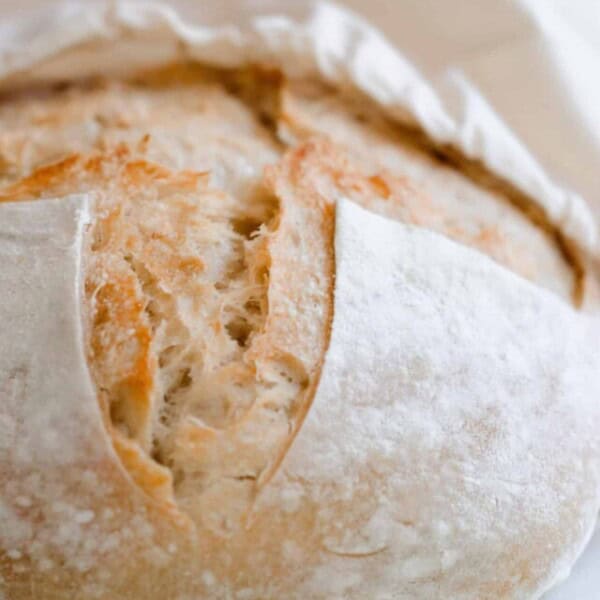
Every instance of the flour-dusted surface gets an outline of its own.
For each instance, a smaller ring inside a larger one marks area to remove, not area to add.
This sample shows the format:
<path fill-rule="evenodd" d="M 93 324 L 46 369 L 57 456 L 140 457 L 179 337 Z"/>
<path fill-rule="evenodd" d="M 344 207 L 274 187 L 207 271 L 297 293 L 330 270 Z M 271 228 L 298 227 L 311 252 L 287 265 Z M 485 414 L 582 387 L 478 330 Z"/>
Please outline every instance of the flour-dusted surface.
<path fill-rule="evenodd" d="M 34 565 L 36 572 L 63 572 L 86 598 L 110 598 L 115 589 L 131 600 L 169 595 L 183 600 L 190 591 L 216 598 L 267 598 L 482 599 L 534 598 L 567 571 L 589 535 L 598 509 L 598 367 L 594 354 L 595 326 L 550 293 L 531 285 L 480 254 L 433 233 L 383 219 L 341 199 L 337 208 L 335 313 L 331 343 L 313 406 L 274 480 L 265 487 L 247 529 L 228 541 L 202 530 L 193 551 L 187 550 L 184 529 L 174 532 L 173 515 L 158 515 L 126 478 L 104 432 L 83 359 L 79 318 L 68 324 L 58 347 L 44 328 L 78 311 L 80 236 L 85 214 L 81 198 L 41 202 L 34 213 L 29 203 L 2 206 L 2 256 L 8 265 L 27 259 L 29 266 L 3 270 L 4 289 L 20 288 L 19 296 L 2 298 L 3 308 L 15 324 L 36 316 L 35 301 L 41 294 L 57 308 L 56 319 L 43 318 L 36 339 L 17 340 L 14 353 L 2 348 L 3 368 L 38 359 L 35 374 L 48 374 L 47 360 L 63 378 L 39 383 L 37 396 L 21 393 L 11 378 L 2 408 L 2 425 L 11 436 L 11 446 L 3 447 L 9 485 L 3 491 L 1 541 L 10 562 L 9 581 Z M 65 598 L 66 588 L 38 587 L 32 578 L 16 598 Z M 137 563 L 125 574 L 115 566 L 135 555 Z M 65 278 L 45 275 L 58 260 Z M 43 434 L 22 422 L 38 423 L 43 416 Z M 39 404 L 44 393 L 52 394 L 53 405 Z M 26 252 L 34 243 L 40 252 Z M 241 565 L 233 574 L 227 565 Z"/>
<path fill-rule="evenodd" d="M 3 375 L 3 401 L 0 405 L 2 436 L 1 452 L 18 466 L 37 464 L 39 469 L 49 462 L 68 464 L 77 458 L 79 448 L 70 447 L 73 436 L 67 431 L 60 432 L 58 425 L 65 417 L 62 397 L 73 395 L 83 398 L 71 411 L 80 411 L 80 416 L 72 413 L 73 421 L 86 420 L 98 414 L 97 402 L 89 381 L 82 344 L 79 287 L 82 230 L 88 218 L 85 197 L 72 196 L 72 198 L 50 201 L 42 206 L 29 204 L 2 206 L 0 221 L 0 311 L 3 321 L 2 347 L 0 353 L 0 371 Z M 47 371 L 44 367 L 54 356 L 62 356 L 57 369 Z M 39 398 L 51 398 L 44 410 L 40 410 Z M 42 299 L 47 310 L 39 311 Z"/>
<path fill-rule="evenodd" d="M 0 310 L 3 320 L 2 346 L 0 350 L 1 395 L 0 410 L 0 427 L 2 431 L 0 453 L 4 484 L 0 501 L 0 513 L 3 525 L 0 531 L 0 546 L 7 549 L 17 571 L 24 561 L 39 562 L 41 568 L 49 568 L 56 557 L 51 555 L 51 549 L 58 549 L 62 560 L 84 569 L 89 558 L 83 548 L 84 532 L 98 516 L 90 510 L 89 490 L 99 486 L 96 474 L 91 471 L 80 472 L 81 497 L 76 502 L 68 491 L 73 484 L 67 470 L 81 463 L 84 455 L 91 466 L 100 460 L 108 445 L 85 361 L 80 315 L 80 266 L 83 229 L 89 218 L 86 196 L 72 196 L 64 199 L 50 200 L 42 206 L 27 203 L 2 206 L 0 212 Z M 40 503 L 46 504 L 47 516 L 53 512 L 56 517 L 47 520 L 39 514 L 37 531 L 33 525 L 32 512 L 40 510 Z M 55 498 L 47 505 L 46 498 Z"/>
<path fill-rule="evenodd" d="M 55 571 L 82 576 L 93 568 L 96 572 L 95 588 L 101 588 L 101 582 L 115 576 L 114 561 L 123 560 L 122 551 L 135 549 L 142 564 L 153 565 L 169 554 L 153 537 L 160 532 L 150 521 L 140 493 L 129 481 L 116 458 L 103 424 L 85 359 L 81 313 L 82 237 L 89 220 L 87 195 L 74 195 L 41 203 L 3 204 L 0 208 L 0 312 L 3 324 L 0 351 L 0 475 L 3 483 L 0 499 L 0 546 L 4 552 L 4 573 L 7 584 L 31 570 L 41 573 Z M 55 598 L 50 587 L 38 588 L 36 576 L 30 576 L 22 589 L 11 587 L 10 597 Z M 101 597 L 83 584 L 77 589 L 87 598 Z M 129 515 L 121 514 L 125 494 L 125 505 L 137 507 Z M 62 586 L 68 594 L 68 579 Z"/>
<path fill-rule="evenodd" d="M 328 558 L 326 566 L 316 567 L 305 591 L 309 597 L 366 597 L 401 599 L 469 599 L 536 598 L 549 586 L 565 575 L 591 533 L 599 506 L 598 428 L 600 424 L 598 368 L 600 360 L 593 348 L 598 329 L 551 295 L 527 283 L 482 256 L 430 232 L 384 220 L 344 200 L 338 206 L 336 242 L 336 287 L 333 332 L 319 388 L 304 426 L 284 462 L 275 487 L 263 500 L 269 504 L 293 498 L 298 506 L 320 505 L 314 517 L 321 537 L 319 552 Z"/>

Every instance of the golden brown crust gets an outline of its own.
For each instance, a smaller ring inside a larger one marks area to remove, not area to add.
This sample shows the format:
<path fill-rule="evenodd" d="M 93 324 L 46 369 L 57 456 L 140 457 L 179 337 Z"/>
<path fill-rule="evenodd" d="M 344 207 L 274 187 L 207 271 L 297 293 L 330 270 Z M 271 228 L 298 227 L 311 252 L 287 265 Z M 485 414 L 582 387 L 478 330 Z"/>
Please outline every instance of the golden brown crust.
<path fill-rule="evenodd" d="M 21 201 L 91 191 L 97 196 L 97 220 L 92 229 L 89 243 L 91 255 L 86 274 L 85 291 L 88 309 L 88 361 L 97 387 L 100 406 L 117 454 L 135 482 L 152 497 L 173 505 L 172 478 L 168 470 L 148 458 L 142 450 L 148 450 L 157 358 L 152 351 L 153 333 L 139 280 L 127 261 L 119 260 L 115 254 L 120 245 L 131 246 L 137 233 L 124 216 L 124 212 L 132 208 L 125 203 L 133 190 L 151 188 L 158 194 L 165 188 L 177 189 L 181 193 L 197 189 L 206 178 L 204 173 L 172 173 L 167 169 L 137 157 L 122 143 L 111 152 L 89 156 L 73 155 L 55 164 L 40 168 L 27 177 L 2 191 L 0 201 Z M 162 273 L 185 273 L 195 266 L 196 257 L 179 258 L 153 254 L 149 246 L 145 251 L 154 265 L 162 267 Z"/>

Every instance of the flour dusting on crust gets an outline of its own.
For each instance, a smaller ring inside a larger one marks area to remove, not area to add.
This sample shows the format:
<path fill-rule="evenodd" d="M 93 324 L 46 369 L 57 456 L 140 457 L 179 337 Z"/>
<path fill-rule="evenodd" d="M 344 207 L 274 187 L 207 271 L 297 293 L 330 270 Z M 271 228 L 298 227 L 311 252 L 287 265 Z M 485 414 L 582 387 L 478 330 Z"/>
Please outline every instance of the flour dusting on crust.
<path fill-rule="evenodd" d="M 430 599 L 535 598 L 565 575 L 592 532 L 600 503 L 599 425 L 600 359 L 594 349 L 599 327 L 546 292 L 518 278 L 482 256 L 432 232 L 382 219 L 343 199 L 337 209 L 335 314 L 331 341 L 313 406 L 272 487 L 262 499 L 270 509 L 296 494 L 299 482 L 303 490 L 296 504 L 297 516 L 311 514 L 317 525 L 315 544 L 324 558 L 316 560 L 308 594 Z"/>

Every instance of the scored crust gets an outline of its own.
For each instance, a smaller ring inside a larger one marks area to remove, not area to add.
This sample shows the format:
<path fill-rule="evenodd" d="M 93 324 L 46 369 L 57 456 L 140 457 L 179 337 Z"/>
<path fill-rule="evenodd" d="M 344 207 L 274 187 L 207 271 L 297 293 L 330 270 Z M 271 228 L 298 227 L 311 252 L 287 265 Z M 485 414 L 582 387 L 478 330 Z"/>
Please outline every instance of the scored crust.
<path fill-rule="evenodd" d="M 77 155 L 36 172 L 3 191 L 2 202 L 88 192 L 93 199 L 95 220 L 86 235 L 85 291 L 88 359 L 105 423 L 115 449 L 130 477 L 160 511 L 161 526 L 181 527 L 176 514 L 181 510 L 205 543 L 241 532 L 256 494 L 275 469 L 305 413 L 316 384 L 329 335 L 332 306 L 333 266 L 333 208 L 317 198 L 278 201 L 267 189 L 248 206 L 239 206 L 223 191 L 208 187 L 206 173 L 174 172 L 136 156 L 136 150 L 120 145 L 111 152 L 85 156 Z M 82 575 L 67 568 L 40 577 L 46 598 L 63 598 Z M 131 568 L 125 576 L 115 576 L 107 590 L 134 599 L 147 584 Z M 40 573 L 36 570 L 23 576 L 12 572 L 16 598 L 27 598 Z M 156 589 L 145 590 L 144 597 L 152 598 L 178 577 L 164 574 Z M 180 567 L 192 556 L 180 531 L 178 541 Z M 69 562 L 48 547 L 41 560 Z M 115 533 L 96 533 L 98 548 Z M 205 566 L 218 573 L 220 566 L 207 559 Z M 111 508 L 110 498 L 91 500 Z"/>
<path fill-rule="evenodd" d="M 286 557 L 276 557 L 280 539 L 293 539 L 308 567 L 318 540 L 304 534 L 318 517 L 309 510 L 305 520 L 288 524 L 284 515 L 254 514 L 256 498 L 269 483 L 301 427 L 318 384 L 333 315 L 335 203 L 346 198 L 388 218 L 431 229 L 489 255 L 499 263 L 570 301 L 577 292 L 579 269 L 552 235 L 498 192 L 482 189 L 456 170 L 407 145 L 368 112 L 332 93 L 287 84 L 280 75 L 252 70 L 229 74 L 187 65 L 145 74 L 131 81 L 85 82 L 60 90 L 31 93 L 5 100 L 0 109 L 1 203 L 88 193 L 93 200 L 93 222 L 86 235 L 84 303 L 88 362 L 107 431 L 122 466 L 149 506 L 160 507 L 167 522 L 180 520 L 196 531 L 198 547 L 186 556 L 175 552 L 182 583 L 201 590 L 207 583 L 188 569 L 200 558 L 213 575 L 235 590 L 247 585 L 264 586 L 268 575 L 284 584 L 293 580 Z M 168 593 L 176 571 L 154 590 L 150 584 L 159 580 L 132 569 L 130 575 L 106 585 L 106 593 L 136 598 Z M 94 578 L 94 570 L 75 576 L 65 568 L 53 584 L 60 599 L 62 583 Z M 269 567 L 262 574 L 254 546 L 270 559 Z M 322 98 L 330 104 L 326 113 L 312 104 Z M 229 564 L 236 564 L 238 574 L 231 576 Z"/>
<path fill-rule="evenodd" d="M 209 187 L 207 173 L 174 172 L 134 155 L 134 151 L 121 144 L 111 152 L 87 156 L 74 155 L 48 168 L 43 168 L 5 190 L 2 201 L 92 193 L 96 220 L 88 233 L 85 289 L 88 358 L 104 419 L 120 459 L 136 483 L 155 500 L 182 507 L 185 513 L 219 531 L 227 521 L 239 521 L 246 513 L 257 487 L 272 472 L 317 380 L 326 345 L 331 312 L 333 208 L 285 198 L 280 207 L 268 191 L 245 206 L 221 191 Z"/>

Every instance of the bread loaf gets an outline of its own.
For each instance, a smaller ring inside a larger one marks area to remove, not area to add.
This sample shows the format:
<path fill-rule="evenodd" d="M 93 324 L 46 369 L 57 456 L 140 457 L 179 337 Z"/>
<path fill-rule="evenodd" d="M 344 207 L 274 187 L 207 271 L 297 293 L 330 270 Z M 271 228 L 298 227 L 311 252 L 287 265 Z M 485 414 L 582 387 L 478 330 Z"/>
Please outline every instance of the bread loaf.
<path fill-rule="evenodd" d="M 593 431 L 600 423 L 594 358 L 587 348 L 595 326 L 577 307 L 595 308 L 594 279 L 583 254 L 530 198 L 450 148 L 437 147 L 420 132 L 388 121 L 364 98 L 264 69 L 221 70 L 185 63 L 123 79 L 88 80 L 6 94 L 0 106 L 0 238 L 16 246 L 0 246 L 0 259 L 12 265 L 2 285 L 33 285 L 15 260 L 38 228 L 56 256 L 72 256 L 64 248 L 80 248 L 83 263 L 67 262 L 82 279 L 76 291 L 67 283 L 81 319 L 81 348 L 77 329 L 62 333 L 72 352 L 83 350 L 92 386 L 76 390 L 67 382 L 29 383 L 42 358 L 10 363 L 0 414 L 15 438 L 0 454 L 0 570 L 8 599 L 382 598 L 535 598 L 571 564 L 590 531 L 598 506 L 600 455 Z M 68 224 L 72 242 L 52 240 L 53 218 Z M 20 304 L 7 296 L 0 312 L 5 328 Z M 40 391 L 52 383 L 64 396 L 43 398 Z M 60 272 L 47 280 L 47 290 L 62 290 Z"/>

